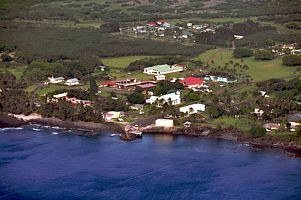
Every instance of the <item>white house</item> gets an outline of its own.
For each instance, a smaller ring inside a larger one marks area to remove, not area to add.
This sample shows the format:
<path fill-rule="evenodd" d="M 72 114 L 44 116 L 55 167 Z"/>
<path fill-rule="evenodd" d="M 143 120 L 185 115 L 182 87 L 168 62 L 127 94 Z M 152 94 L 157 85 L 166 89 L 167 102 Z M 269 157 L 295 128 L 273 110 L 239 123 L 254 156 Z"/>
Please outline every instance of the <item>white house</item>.
<path fill-rule="evenodd" d="M 151 104 L 155 103 L 157 101 L 162 101 L 163 104 L 167 102 L 168 104 L 170 101 L 171 105 L 176 105 L 181 104 L 181 100 L 180 93 L 179 91 L 177 92 L 168 94 L 160 96 L 152 96 L 148 99 L 146 99 L 146 103 Z"/>
<path fill-rule="evenodd" d="M 234 38 L 238 40 L 245 38 L 243 37 L 245 36 L 238 35 L 234 35 Z"/>
<path fill-rule="evenodd" d="M 176 65 L 169 65 L 165 64 L 163 65 L 158 65 L 151 67 L 149 67 L 145 68 L 143 73 L 153 75 L 161 75 L 173 73 L 180 72 L 184 70 L 184 68 L 180 66 Z"/>
<path fill-rule="evenodd" d="M 198 104 L 187 105 L 189 106 L 180 107 L 179 111 L 183 113 L 191 114 L 195 114 L 200 112 L 205 111 L 206 106 L 204 104 L 196 103 Z"/>
<path fill-rule="evenodd" d="M 227 77 L 215 76 L 210 75 L 208 76 L 207 76 L 203 79 L 208 80 L 209 80 L 217 82 L 233 83 L 238 81 L 236 80 L 238 79 L 231 79 Z"/>
<path fill-rule="evenodd" d="M 64 93 L 60 93 L 60 94 L 53 95 L 53 98 L 58 99 L 67 97 L 67 94 L 69 93 L 65 92 Z"/>
<path fill-rule="evenodd" d="M 258 116 L 262 116 L 264 113 L 264 111 L 258 108 L 255 108 L 253 113 L 257 115 Z"/>
<path fill-rule="evenodd" d="M 54 84 L 63 82 L 65 79 L 64 77 L 58 77 L 54 78 L 52 75 L 52 77 L 48 77 L 48 79 L 50 83 L 54 83 Z"/>
<path fill-rule="evenodd" d="M 154 76 L 154 80 L 158 81 L 163 80 L 167 79 L 166 78 L 166 76 L 164 75 L 156 75 L 158 76 Z"/>
<path fill-rule="evenodd" d="M 79 84 L 79 80 L 76 78 L 72 78 L 74 79 L 68 79 L 65 83 L 66 85 L 71 86 L 78 85 Z"/>
<path fill-rule="evenodd" d="M 103 116 L 104 120 L 108 122 L 114 121 L 112 120 L 114 119 L 118 119 L 122 117 L 123 116 L 123 112 L 117 111 L 112 111 L 105 113 Z"/>
<path fill-rule="evenodd" d="M 174 121 L 171 119 L 157 119 L 155 122 L 155 126 L 158 127 L 163 127 L 170 128 L 174 127 Z"/>

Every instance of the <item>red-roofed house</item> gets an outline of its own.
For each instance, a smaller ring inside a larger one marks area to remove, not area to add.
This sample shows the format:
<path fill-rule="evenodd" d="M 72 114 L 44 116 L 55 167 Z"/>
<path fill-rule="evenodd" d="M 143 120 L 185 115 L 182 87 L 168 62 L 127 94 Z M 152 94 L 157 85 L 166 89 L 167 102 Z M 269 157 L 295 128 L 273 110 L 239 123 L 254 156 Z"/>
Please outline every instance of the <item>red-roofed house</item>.
<path fill-rule="evenodd" d="M 141 84 L 136 86 L 139 87 L 143 89 L 146 89 L 151 88 L 156 86 L 156 84 L 150 83 L 144 83 L 146 84 Z"/>
<path fill-rule="evenodd" d="M 161 20 L 156 21 L 157 24 L 162 25 L 166 23 L 165 20 L 161 19 Z"/>
<path fill-rule="evenodd" d="M 154 27 L 157 26 L 157 23 L 155 22 L 150 22 L 149 21 L 148 26 Z"/>
<path fill-rule="evenodd" d="M 117 83 L 114 81 L 105 81 L 107 82 L 102 82 L 101 85 L 103 87 L 117 87 Z"/>
<path fill-rule="evenodd" d="M 191 89 L 192 88 L 197 88 L 202 86 L 204 82 L 202 79 L 195 77 L 188 77 L 184 79 L 179 82 L 181 83 L 186 87 Z"/>

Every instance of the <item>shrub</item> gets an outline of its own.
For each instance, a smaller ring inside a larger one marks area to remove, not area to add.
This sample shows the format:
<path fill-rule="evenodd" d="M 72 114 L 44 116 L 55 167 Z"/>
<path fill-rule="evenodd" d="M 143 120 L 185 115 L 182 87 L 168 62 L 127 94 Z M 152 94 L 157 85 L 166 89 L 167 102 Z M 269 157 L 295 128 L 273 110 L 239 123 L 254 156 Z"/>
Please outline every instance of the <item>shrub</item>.
<path fill-rule="evenodd" d="M 238 48 L 234 50 L 233 54 L 234 58 L 238 58 L 249 57 L 253 56 L 253 51 L 251 49 L 245 48 Z"/>
<path fill-rule="evenodd" d="M 139 93 L 135 92 L 136 93 L 133 93 L 129 95 L 128 96 L 128 101 L 131 103 L 136 104 L 140 104 L 144 103 L 145 99 L 144 100 L 144 95 L 143 95 Z"/>
<path fill-rule="evenodd" d="M 1 58 L 3 62 L 10 62 L 14 59 L 9 55 L 4 53 L 4 54 L 1 55 Z"/>
<path fill-rule="evenodd" d="M 196 101 L 200 100 L 200 95 L 196 93 L 191 93 L 188 95 L 188 99 L 192 101 Z"/>
<path fill-rule="evenodd" d="M 288 56 L 284 56 L 282 59 L 283 64 L 289 66 L 294 66 L 301 65 L 301 56 L 297 55 L 286 55 Z"/>
<path fill-rule="evenodd" d="M 259 138 L 264 136 L 266 133 L 266 129 L 262 127 L 252 127 L 249 131 L 251 137 L 255 138 Z"/>
<path fill-rule="evenodd" d="M 258 60 L 270 60 L 274 59 L 274 55 L 273 52 L 272 52 L 268 50 L 257 50 L 255 53 L 255 59 Z"/>

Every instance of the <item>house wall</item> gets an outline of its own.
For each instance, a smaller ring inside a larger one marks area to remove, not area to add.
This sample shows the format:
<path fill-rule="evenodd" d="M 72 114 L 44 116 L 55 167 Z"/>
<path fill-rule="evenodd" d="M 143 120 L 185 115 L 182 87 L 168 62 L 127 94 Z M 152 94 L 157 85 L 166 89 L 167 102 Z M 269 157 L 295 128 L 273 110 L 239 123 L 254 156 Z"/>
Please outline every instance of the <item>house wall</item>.
<path fill-rule="evenodd" d="M 155 126 L 160 127 L 174 127 L 174 121 L 169 119 L 157 119 L 155 122 Z"/>
<path fill-rule="evenodd" d="M 182 107 L 178 110 L 180 110 L 180 112 L 185 113 L 194 114 L 199 112 L 200 111 L 205 111 L 205 105 L 203 104 L 193 104 L 193 105 Z M 193 111 L 191 113 L 191 109 L 192 107 Z"/>

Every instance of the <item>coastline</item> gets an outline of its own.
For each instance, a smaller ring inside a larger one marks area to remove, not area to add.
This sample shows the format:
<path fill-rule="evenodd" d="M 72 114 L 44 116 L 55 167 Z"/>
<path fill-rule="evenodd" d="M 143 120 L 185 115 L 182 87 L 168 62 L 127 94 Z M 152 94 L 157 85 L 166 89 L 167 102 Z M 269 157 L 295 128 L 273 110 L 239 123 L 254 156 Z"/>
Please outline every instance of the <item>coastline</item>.
<path fill-rule="evenodd" d="M 267 148 L 283 150 L 283 151 L 296 154 L 301 157 L 301 144 L 297 144 L 296 142 L 288 140 L 278 140 L 280 139 L 272 136 L 266 136 L 262 138 L 253 138 L 239 130 L 234 128 L 228 128 L 220 129 L 203 126 L 201 127 L 177 128 L 168 129 L 161 127 L 147 127 L 138 129 L 144 134 L 165 134 L 177 136 L 183 136 L 205 138 L 210 138 L 228 140 L 249 145 L 253 148 L 258 149 L 263 149 Z M 114 134 L 119 134 L 121 140 L 130 141 L 137 139 L 135 135 L 125 132 L 123 127 L 116 123 L 99 123 L 76 121 L 77 122 L 65 121 L 55 118 L 42 118 L 40 115 L 34 114 L 28 116 L 20 115 L 1 115 L 0 117 L 0 128 L 9 128 L 24 127 L 32 125 L 48 126 L 57 127 L 84 132 L 87 135 L 96 135 L 100 133 L 108 132 Z"/>
<path fill-rule="evenodd" d="M 58 127 L 72 130 L 76 130 L 80 131 L 85 132 L 86 135 L 95 135 L 99 133 L 106 132 L 114 133 L 116 134 L 120 134 L 124 132 L 122 127 L 120 125 L 113 123 L 96 123 L 92 122 L 74 121 L 65 121 L 55 118 L 44 118 L 41 116 L 36 114 L 32 114 L 27 116 L 21 115 L 13 115 L 9 114 L 11 115 L 4 115 L 3 119 L 8 119 L 9 117 L 10 121 L 8 122 L 15 122 L 13 123 L 8 123 L 4 124 L 7 126 L 1 128 L 21 127 L 33 125 L 47 126 Z M 0 124 L 2 124 L 2 120 L 0 118 Z M 18 124 L 18 126 L 14 126 L 14 124 Z"/>
<path fill-rule="evenodd" d="M 296 142 L 289 140 L 280 139 L 272 136 L 267 136 L 260 138 L 253 138 L 249 136 L 241 131 L 235 128 L 227 128 L 221 129 L 203 126 L 204 127 L 197 127 L 170 129 L 166 129 L 158 127 L 150 128 L 142 130 L 143 133 L 148 134 L 163 134 L 178 135 L 192 137 L 206 138 L 221 139 L 249 145 L 251 148 L 258 149 L 277 149 L 282 150 L 288 153 L 292 153 L 301 158 L 301 144 L 297 144 Z"/>

